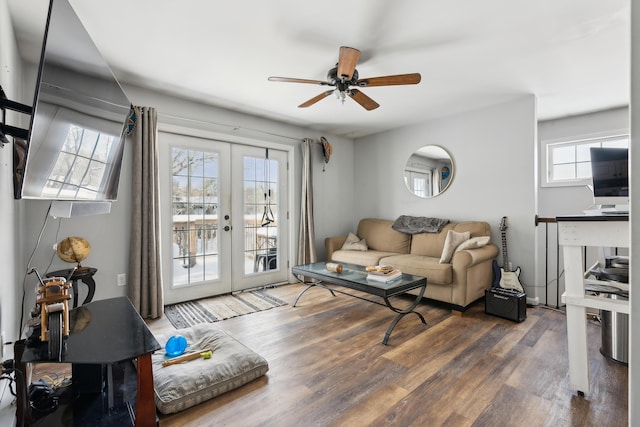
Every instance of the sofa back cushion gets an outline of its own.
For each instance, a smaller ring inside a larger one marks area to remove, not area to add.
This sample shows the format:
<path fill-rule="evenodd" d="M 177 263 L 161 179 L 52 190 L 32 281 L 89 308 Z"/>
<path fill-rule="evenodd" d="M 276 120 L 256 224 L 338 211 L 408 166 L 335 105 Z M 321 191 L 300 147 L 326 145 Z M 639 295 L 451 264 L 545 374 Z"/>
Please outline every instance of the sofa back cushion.
<path fill-rule="evenodd" d="M 440 233 L 421 233 L 413 235 L 412 240 L 410 253 L 412 254 L 440 258 L 442 253 L 445 241 L 448 231 L 454 229 L 455 224 L 449 223 L 442 229 Z"/>
<path fill-rule="evenodd" d="M 455 224 L 453 230 L 457 232 L 464 232 L 469 231 L 471 234 L 471 238 L 485 236 L 491 236 L 491 231 L 490 226 L 487 222 L 477 221 L 469 221 L 467 222 L 461 222 Z"/>
<path fill-rule="evenodd" d="M 410 254 L 421 255 L 440 258 L 443 250 L 447 234 L 450 229 L 459 233 L 470 232 L 470 237 L 490 236 L 491 232 L 489 224 L 485 222 L 477 221 L 467 221 L 469 222 L 449 223 L 443 228 L 440 233 L 422 233 L 413 235 L 411 243 Z"/>
<path fill-rule="evenodd" d="M 411 236 L 407 234 L 396 231 L 391 227 L 394 221 L 390 220 L 371 218 L 365 218 L 360 220 L 357 231 L 358 237 L 366 239 L 369 250 L 399 253 L 405 254 L 409 253 L 411 242 Z"/>

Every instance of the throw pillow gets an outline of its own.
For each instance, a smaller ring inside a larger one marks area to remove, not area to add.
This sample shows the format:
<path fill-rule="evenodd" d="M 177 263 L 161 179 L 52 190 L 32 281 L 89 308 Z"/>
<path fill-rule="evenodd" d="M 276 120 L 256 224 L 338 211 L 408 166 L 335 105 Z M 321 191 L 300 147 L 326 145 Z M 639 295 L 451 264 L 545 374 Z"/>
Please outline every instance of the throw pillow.
<path fill-rule="evenodd" d="M 470 239 L 470 232 L 465 232 L 461 233 L 449 230 L 446 237 L 444 246 L 439 263 L 443 264 L 446 263 L 450 263 L 452 257 L 456 248 L 462 243 Z"/>
<path fill-rule="evenodd" d="M 462 250 L 469 249 L 479 248 L 487 245 L 490 240 L 490 236 L 480 236 L 482 237 L 477 237 L 467 240 L 462 243 L 455 249 L 454 253 Z"/>
<path fill-rule="evenodd" d="M 359 239 L 358 236 L 352 233 L 349 233 L 346 240 L 341 249 L 346 250 L 367 251 L 368 247 L 365 239 Z"/>

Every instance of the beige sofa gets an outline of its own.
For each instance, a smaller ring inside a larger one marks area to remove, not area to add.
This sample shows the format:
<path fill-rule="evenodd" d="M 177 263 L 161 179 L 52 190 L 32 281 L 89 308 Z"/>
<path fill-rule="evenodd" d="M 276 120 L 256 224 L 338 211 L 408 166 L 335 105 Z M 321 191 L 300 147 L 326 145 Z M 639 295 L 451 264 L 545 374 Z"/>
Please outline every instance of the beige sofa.
<path fill-rule="evenodd" d="M 446 224 L 439 233 L 405 234 L 392 228 L 393 220 L 366 218 L 360 221 L 356 233 L 358 238 L 366 241 L 367 250 L 356 250 L 342 249 L 348 236 L 329 237 L 325 239 L 328 260 L 355 264 L 364 266 L 381 264 L 390 265 L 406 273 L 427 277 L 427 285 L 424 297 L 450 304 L 454 314 L 460 314 L 466 310 L 470 304 L 484 296 L 484 290 L 490 288 L 493 280 L 492 260 L 499 254 L 498 247 L 493 242 L 477 248 L 460 250 L 454 253 L 450 262 L 440 263 L 448 232 L 452 230 L 458 233 L 469 232 L 474 241 L 483 240 L 480 236 L 491 236 L 490 225 L 485 222 L 475 221 Z"/>

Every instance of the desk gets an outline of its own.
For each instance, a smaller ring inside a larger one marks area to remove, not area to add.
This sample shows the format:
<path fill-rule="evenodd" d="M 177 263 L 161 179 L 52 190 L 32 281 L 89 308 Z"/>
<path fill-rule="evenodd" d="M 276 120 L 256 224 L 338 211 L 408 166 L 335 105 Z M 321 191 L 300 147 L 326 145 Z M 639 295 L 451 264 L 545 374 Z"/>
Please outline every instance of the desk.
<path fill-rule="evenodd" d="M 62 363 L 71 363 L 75 373 L 79 371 L 101 373 L 106 366 L 107 378 L 107 391 L 79 392 L 76 399 L 59 406 L 56 410 L 44 417 L 32 417 L 30 413 L 22 414 L 22 393 L 18 393 L 17 418 L 20 426 L 24 416 L 24 425 L 37 425 L 50 426 L 59 425 L 60 413 L 65 413 L 65 423 L 72 417 L 72 425 L 119 425 L 156 426 L 156 421 L 151 354 L 161 347 L 126 296 L 92 302 L 70 311 L 70 334 L 65 340 Z M 33 333 L 30 338 L 16 343 L 15 356 L 17 368 L 25 372 L 25 365 L 30 363 L 47 362 L 47 343 L 40 342 L 38 334 Z M 127 393 L 121 393 L 127 370 L 133 373 L 127 376 L 134 392 L 131 400 Z M 85 375 L 72 379 L 74 389 L 78 380 L 96 384 L 95 378 Z M 17 384 L 26 392 L 28 384 Z M 101 384 L 103 378 L 98 378 L 97 384 Z"/>
<path fill-rule="evenodd" d="M 585 295 L 585 274 L 583 270 L 583 248 L 587 246 L 628 248 L 630 239 L 629 232 L 628 216 L 594 216 L 578 215 L 557 217 L 559 243 L 562 247 L 564 260 L 565 276 L 565 292 L 561 297 L 566 306 L 569 366 L 571 384 L 573 388 L 582 393 L 588 393 L 590 389 L 589 380 L 589 368 L 587 350 L 587 329 L 586 308 L 593 308 L 621 313 L 629 313 L 629 301 L 609 299 L 596 296 Z"/>

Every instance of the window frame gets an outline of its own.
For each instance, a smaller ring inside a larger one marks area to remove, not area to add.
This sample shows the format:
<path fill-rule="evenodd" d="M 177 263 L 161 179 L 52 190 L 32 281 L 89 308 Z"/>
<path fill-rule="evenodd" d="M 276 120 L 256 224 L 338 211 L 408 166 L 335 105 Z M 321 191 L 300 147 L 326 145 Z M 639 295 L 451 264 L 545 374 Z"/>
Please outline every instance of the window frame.
<path fill-rule="evenodd" d="M 541 148 L 540 152 L 542 157 L 541 166 L 541 171 L 540 187 L 571 187 L 592 185 L 591 177 L 587 178 L 582 178 L 558 180 L 551 180 L 552 157 L 551 153 L 552 147 L 564 146 L 562 147 L 570 146 L 585 145 L 599 142 L 601 143 L 613 140 L 626 138 L 627 142 L 627 149 L 630 144 L 630 136 L 628 131 L 617 131 L 595 136 L 567 138 L 541 141 Z"/>

